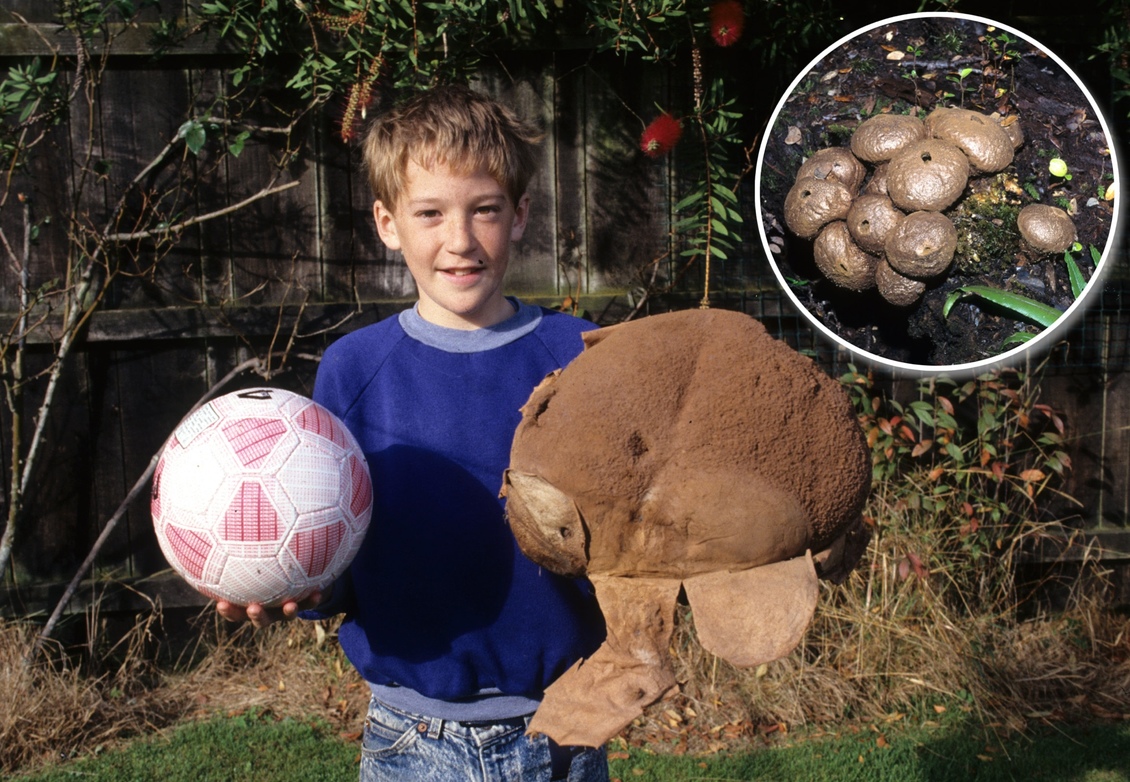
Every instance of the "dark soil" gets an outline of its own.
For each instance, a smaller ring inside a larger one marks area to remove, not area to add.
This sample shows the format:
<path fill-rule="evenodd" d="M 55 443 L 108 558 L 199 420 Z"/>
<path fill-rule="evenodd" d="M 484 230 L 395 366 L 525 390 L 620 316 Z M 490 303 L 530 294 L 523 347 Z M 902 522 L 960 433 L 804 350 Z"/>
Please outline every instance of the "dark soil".
<path fill-rule="evenodd" d="M 929 17 L 908 19 L 874 28 L 843 44 L 816 65 L 785 102 L 767 136 L 762 165 L 760 214 L 774 259 L 796 298 L 819 323 L 845 342 L 882 359 L 916 365 L 949 366 L 983 361 L 1013 347 L 1005 340 L 1019 332 L 1037 334 L 1041 328 L 974 297 L 963 298 L 944 318 L 941 312 L 948 295 L 960 286 L 979 284 L 1014 292 L 1064 311 L 1075 301 L 1063 254 L 1042 255 L 1022 246 L 1015 224 L 1016 211 L 1032 202 L 1064 207 L 1071 213 L 1082 249 L 1072 254 L 1087 281 L 1096 272 L 1090 248 L 1102 253 L 1110 237 L 1114 202 L 1103 197 L 1113 178 L 1108 140 L 1087 95 L 1058 63 L 1027 40 L 1001 41 L 1001 32 L 971 20 Z M 822 278 L 812 259 L 812 243 L 793 236 L 784 225 L 781 206 L 802 161 L 821 147 L 847 146 L 853 129 L 876 112 L 925 114 L 937 106 L 959 106 L 987 114 L 1018 115 L 1026 140 L 1005 172 L 971 178 L 964 196 L 945 213 L 957 222 L 962 218 L 976 229 L 972 247 L 962 242 L 949 275 L 931 281 L 923 298 L 907 309 L 886 304 L 874 289 L 860 294 L 838 288 Z M 1067 162 L 1071 179 L 1053 177 L 1048 170 L 1049 160 L 1057 156 Z M 903 60 L 887 59 L 891 51 L 904 53 Z M 959 72 L 967 67 L 973 70 L 959 83 Z M 990 193 L 997 199 L 978 200 L 976 195 Z"/>

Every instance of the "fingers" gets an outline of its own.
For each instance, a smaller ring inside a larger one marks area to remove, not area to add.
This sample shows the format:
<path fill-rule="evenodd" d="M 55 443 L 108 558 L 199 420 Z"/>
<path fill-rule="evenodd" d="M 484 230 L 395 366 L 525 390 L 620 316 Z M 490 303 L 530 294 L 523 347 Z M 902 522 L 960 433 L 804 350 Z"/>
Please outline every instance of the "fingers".
<path fill-rule="evenodd" d="M 254 627 L 258 629 L 262 629 L 268 626 L 273 622 L 275 618 L 270 610 L 257 603 L 252 603 L 247 606 L 246 611 L 247 617 Z"/>
<path fill-rule="evenodd" d="M 322 601 L 322 593 L 317 591 L 299 601 L 291 600 L 286 601 L 279 609 L 269 609 L 257 603 L 252 603 L 245 607 L 222 600 L 217 601 L 216 610 L 225 620 L 238 623 L 249 620 L 253 626 L 259 629 L 265 628 L 275 621 L 289 620 L 295 618 L 299 612 L 316 606 Z"/>
<path fill-rule="evenodd" d="M 222 600 L 216 602 L 216 609 L 220 616 L 226 620 L 232 622 L 242 622 L 248 619 L 247 613 L 244 607 Z"/>

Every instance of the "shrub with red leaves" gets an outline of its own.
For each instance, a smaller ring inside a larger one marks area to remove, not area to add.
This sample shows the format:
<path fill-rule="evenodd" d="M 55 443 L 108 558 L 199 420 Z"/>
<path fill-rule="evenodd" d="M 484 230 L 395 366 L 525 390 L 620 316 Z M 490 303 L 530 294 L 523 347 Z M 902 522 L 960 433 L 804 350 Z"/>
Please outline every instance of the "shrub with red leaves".
<path fill-rule="evenodd" d="M 745 20 L 744 11 L 741 3 L 737 0 L 721 0 L 712 4 L 710 8 L 710 33 L 716 44 L 722 47 L 728 47 L 737 41 L 742 35 Z"/>
<path fill-rule="evenodd" d="M 654 119 L 644 130 L 640 139 L 640 149 L 651 158 L 659 158 L 672 150 L 679 140 L 682 134 L 682 127 L 679 121 L 666 112 Z"/>

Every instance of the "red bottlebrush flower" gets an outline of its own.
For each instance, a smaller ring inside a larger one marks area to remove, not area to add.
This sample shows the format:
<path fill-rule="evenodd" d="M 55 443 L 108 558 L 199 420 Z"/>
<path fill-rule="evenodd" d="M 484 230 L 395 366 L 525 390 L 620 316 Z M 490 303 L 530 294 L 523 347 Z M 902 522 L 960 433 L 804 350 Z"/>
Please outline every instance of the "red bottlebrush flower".
<path fill-rule="evenodd" d="M 744 11 L 741 3 L 737 0 L 721 0 L 712 4 L 710 8 L 710 29 L 711 35 L 716 44 L 722 47 L 728 47 L 737 41 L 742 35 L 745 20 Z"/>
<path fill-rule="evenodd" d="M 679 140 L 682 134 L 682 127 L 678 120 L 667 113 L 663 113 L 654 119 L 644 130 L 640 139 L 640 149 L 650 157 L 655 158 L 661 157 L 671 151 Z"/>

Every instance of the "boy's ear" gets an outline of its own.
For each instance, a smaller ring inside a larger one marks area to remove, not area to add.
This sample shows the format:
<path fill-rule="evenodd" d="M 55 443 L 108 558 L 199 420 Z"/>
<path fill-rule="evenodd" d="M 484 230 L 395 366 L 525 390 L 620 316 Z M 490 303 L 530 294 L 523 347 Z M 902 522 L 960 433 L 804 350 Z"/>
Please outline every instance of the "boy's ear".
<path fill-rule="evenodd" d="M 516 242 L 520 240 L 524 234 L 528 218 L 530 200 L 528 194 L 523 194 L 520 198 L 515 206 L 514 220 L 512 226 L 510 238 L 511 242 Z"/>
<path fill-rule="evenodd" d="M 373 213 L 379 237 L 388 249 L 395 251 L 402 249 L 393 213 L 379 200 L 375 200 L 373 206 Z"/>

